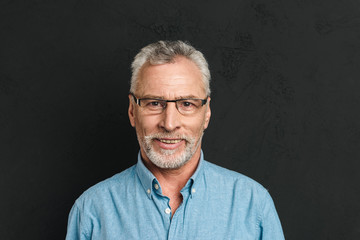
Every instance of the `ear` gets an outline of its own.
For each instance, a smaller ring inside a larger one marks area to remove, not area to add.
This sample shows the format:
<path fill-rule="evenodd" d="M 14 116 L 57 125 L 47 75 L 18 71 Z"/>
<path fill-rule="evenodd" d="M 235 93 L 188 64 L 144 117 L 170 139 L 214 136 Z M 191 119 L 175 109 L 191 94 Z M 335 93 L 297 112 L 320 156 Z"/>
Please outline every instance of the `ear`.
<path fill-rule="evenodd" d="M 209 96 L 208 99 L 206 106 L 207 104 L 206 108 L 205 119 L 204 130 L 208 127 L 211 115 L 210 101 L 211 99 Z"/>
<path fill-rule="evenodd" d="M 132 100 L 132 95 L 130 94 L 128 95 L 129 99 L 129 103 L 128 114 L 131 126 L 134 127 L 135 127 L 135 117 L 134 110 L 135 112 L 134 102 Z"/>

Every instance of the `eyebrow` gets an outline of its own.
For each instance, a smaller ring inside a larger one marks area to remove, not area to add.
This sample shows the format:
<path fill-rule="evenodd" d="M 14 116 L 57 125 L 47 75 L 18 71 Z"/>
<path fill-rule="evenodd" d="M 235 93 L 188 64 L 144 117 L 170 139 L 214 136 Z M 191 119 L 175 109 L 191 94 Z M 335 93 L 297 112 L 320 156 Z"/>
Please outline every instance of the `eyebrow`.
<path fill-rule="evenodd" d="M 161 96 L 151 95 L 144 95 L 144 96 L 140 98 L 142 99 L 156 99 L 165 100 L 165 98 Z M 175 100 L 182 99 L 202 99 L 193 95 L 187 95 L 185 96 L 180 96 L 175 98 Z"/>
<path fill-rule="evenodd" d="M 141 99 L 159 99 L 163 100 L 164 98 L 160 96 L 152 95 L 145 95 L 140 98 Z"/>
<path fill-rule="evenodd" d="M 185 96 L 181 96 L 175 99 L 200 99 L 200 98 L 193 95 L 187 95 Z"/>

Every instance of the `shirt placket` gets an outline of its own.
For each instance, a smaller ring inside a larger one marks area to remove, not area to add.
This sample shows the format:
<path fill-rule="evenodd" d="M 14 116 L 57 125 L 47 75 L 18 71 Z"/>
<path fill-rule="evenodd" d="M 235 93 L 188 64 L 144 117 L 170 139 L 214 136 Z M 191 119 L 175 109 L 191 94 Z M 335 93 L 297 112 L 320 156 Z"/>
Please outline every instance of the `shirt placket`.
<path fill-rule="evenodd" d="M 152 196 L 154 203 L 156 206 L 162 218 L 162 220 L 165 232 L 168 233 L 169 227 L 170 229 L 171 219 L 171 209 L 169 204 L 170 200 L 168 197 L 163 195 L 162 192 L 160 185 L 156 179 L 155 178 L 152 185 L 152 189 L 153 191 Z"/>
<path fill-rule="evenodd" d="M 189 201 L 191 200 L 189 190 L 190 189 L 189 184 L 182 189 L 181 192 L 183 198 L 182 202 L 173 215 L 170 222 L 170 226 L 168 236 L 168 240 L 176 240 L 183 239 L 183 233 L 185 225 L 184 221 L 184 217 L 185 211 L 189 211 Z"/>

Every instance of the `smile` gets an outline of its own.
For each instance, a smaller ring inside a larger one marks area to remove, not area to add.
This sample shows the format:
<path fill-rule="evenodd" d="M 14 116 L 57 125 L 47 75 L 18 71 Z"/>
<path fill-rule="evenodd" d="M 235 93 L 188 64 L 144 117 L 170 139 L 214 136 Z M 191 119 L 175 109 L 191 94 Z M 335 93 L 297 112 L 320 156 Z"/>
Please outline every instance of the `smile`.
<path fill-rule="evenodd" d="M 158 139 L 160 142 L 168 144 L 174 144 L 178 143 L 182 141 L 181 139 L 170 139 L 172 140 L 168 139 Z"/>

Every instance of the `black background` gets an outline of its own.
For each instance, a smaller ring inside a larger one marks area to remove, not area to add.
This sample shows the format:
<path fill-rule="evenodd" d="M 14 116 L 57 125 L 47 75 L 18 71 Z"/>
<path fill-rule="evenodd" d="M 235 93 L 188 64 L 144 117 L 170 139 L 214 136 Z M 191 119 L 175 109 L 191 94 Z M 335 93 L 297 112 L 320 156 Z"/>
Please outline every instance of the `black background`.
<path fill-rule="evenodd" d="M 203 149 L 207 160 L 242 173 L 260 182 L 268 189 L 275 202 L 287 239 L 358 239 L 360 232 L 360 176 L 359 172 L 360 122 L 359 104 L 360 100 L 360 2 L 356 0 L 295 0 L 171 1 L 71 0 L 52 1 L 34 0 L 27 1 L 1 0 L 0 5 L 0 136 L 0 238 L 5 240 L 22 239 L 64 239 L 68 214 L 75 199 L 88 187 L 136 163 L 138 147 L 134 131 L 131 127 L 127 116 L 130 63 L 138 50 L 149 43 L 162 39 L 180 39 L 189 41 L 204 53 L 209 62 L 212 75 L 212 119 L 204 138 Z"/>

